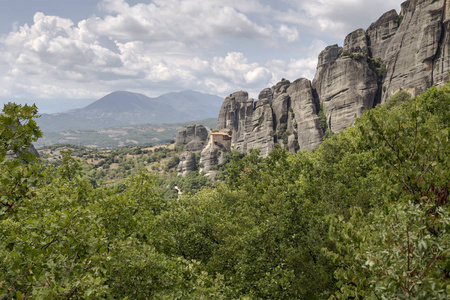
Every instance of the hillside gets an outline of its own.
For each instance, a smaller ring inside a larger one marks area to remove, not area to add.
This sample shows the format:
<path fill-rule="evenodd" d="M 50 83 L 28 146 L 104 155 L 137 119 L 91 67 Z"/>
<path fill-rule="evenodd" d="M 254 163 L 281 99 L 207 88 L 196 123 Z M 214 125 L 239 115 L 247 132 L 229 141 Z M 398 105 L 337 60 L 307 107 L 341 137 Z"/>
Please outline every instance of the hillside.
<path fill-rule="evenodd" d="M 40 159 L 28 151 L 41 134 L 33 120 L 37 114 L 36 106 L 7 105 L 0 118 L 0 299 L 207 299 L 278 300 L 417 299 L 450 300 L 450 82 L 442 83 L 449 78 L 450 0 L 410 0 L 402 3 L 402 13 L 388 12 L 366 30 L 358 30 L 347 36 L 343 47 L 329 46 L 320 54 L 316 79 L 285 80 L 262 91 L 258 100 L 249 99 L 245 91 L 235 92 L 224 100 L 217 122 L 218 131 L 209 132 L 202 126 L 189 126 L 179 132 L 173 144 L 162 146 L 139 146 L 103 149 L 69 145 L 56 145 L 40 148 Z M 21 154 L 19 158 L 4 159 L 8 151 Z M 207 178 L 209 172 L 214 172 L 214 181 Z M 186 173 L 187 164 L 195 167 Z"/>
<path fill-rule="evenodd" d="M 0 163 L 1 197 L 0 230 L 0 294 L 9 299 L 39 295 L 59 300 L 59 293 L 94 299 L 110 298 L 191 299 L 448 299 L 450 292 L 450 167 L 450 84 L 439 89 L 433 87 L 416 98 L 391 98 L 383 105 L 367 111 L 354 125 L 327 139 L 314 151 L 301 151 L 292 155 L 278 144 L 264 159 L 257 150 L 245 156 L 235 152 L 227 155 L 228 163 L 218 170 L 221 180 L 212 184 L 196 171 L 184 177 L 176 177 L 176 166 L 181 149 L 176 147 L 132 147 L 109 150 L 75 147 L 73 152 L 63 151 L 67 146 L 48 147 L 41 150 L 42 160 L 29 156 Z M 18 146 L 25 152 L 28 141 L 40 134 L 22 121 L 13 144 L 6 151 Z M 16 123 L 34 115 L 9 113 L 0 118 L 0 123 Z M 6 146 L 10 139 L 0 135 L 0 142 Z"/>
<path fill-rule="evenodd" d="M 187 122 L 183 123 L 163 124 L 150 124 L 116 127 L 110 127 L 102 129 L 92 130 L 71 130 L 59 132 L 44 132 L 44 134 L 34 145 L 37 147 L 48 145 L 69 143 L 71 144 L 87 146 L 97 148 L 113 148 L 126 146 L 147 145 L 160 145 L 168 143 L 176 138 L 177 132 L 192 122 Z M 209 128 L 215 128 L 217 119 L 212 118 L 195 121 L 196 124 L 201 124 Z"/>
<path fill-rule="evenodd" d="M 178 123 L 216 117 L 219 110 L 222 99 L 217 96 L 190 91 L 166 94 L 156 98 L 150 98 L 141 94 L 122 91 L 111 93 L 89 105 L 83 108 L 55 114 L 43 114 L 37 121 L 41 129 L 45 133 L 52 133 L 70 130 L 94 130 L 112 127 L 147 124 Z"/>

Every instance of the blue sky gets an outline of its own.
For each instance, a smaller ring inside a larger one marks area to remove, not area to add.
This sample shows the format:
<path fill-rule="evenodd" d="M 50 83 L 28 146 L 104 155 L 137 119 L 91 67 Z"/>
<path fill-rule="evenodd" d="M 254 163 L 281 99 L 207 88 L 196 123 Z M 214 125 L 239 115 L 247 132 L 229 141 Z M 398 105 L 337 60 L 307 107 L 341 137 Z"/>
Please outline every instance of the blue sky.
<path fill-rule="evenodd" d="M 9 101 L 37 103 L 41 112 L 53 112 L 82 106 L 111 92 L 118 90 L 126 90 L 156 96 L 169 92 L 190 89 L 223 96 L 238 90 L 247 90 L 252 97 L 257 97 L 259 91 L 276 83 L 282 78 L 293 80 L 302 77 L 313 79 L 318 54 L 327 45 L 337 43 L 341 45 L 347 33 L 360 28 L 366 28 L 385 12 L 391 9 L 399 11 L 402 0 L 280 0 L 276 1 L 260 0 L 26 0 L 1 0 L 0 24 L 0 104 Z"/>

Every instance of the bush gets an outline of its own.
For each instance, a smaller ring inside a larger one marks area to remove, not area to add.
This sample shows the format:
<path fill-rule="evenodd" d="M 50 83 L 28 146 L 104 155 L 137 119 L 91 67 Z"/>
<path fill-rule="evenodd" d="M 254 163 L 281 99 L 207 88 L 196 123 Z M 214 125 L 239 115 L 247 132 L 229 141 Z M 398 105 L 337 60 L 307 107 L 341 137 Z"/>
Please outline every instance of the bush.
<path fill-rule="evenodd" d="M 411 99 L 411 95 L 405 91 L 401 90 L 389 98 L 384 105 L 384 106 L 386 109 L 390 109 L 401 104 L 402 103 L 407 101 Z"/>

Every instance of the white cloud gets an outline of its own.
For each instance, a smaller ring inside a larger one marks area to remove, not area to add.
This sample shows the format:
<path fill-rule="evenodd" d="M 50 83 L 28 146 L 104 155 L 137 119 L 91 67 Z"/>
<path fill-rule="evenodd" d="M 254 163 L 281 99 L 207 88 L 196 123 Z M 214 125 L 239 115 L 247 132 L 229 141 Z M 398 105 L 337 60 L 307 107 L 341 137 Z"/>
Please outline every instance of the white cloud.
<path fill-rule="evenodd" d="M 269 70 L 258 65 L 258 63 L 249 63 L 248 60 L 243 53 L 231 52 L 225 57 L 215 57 L 212 64 L 212 70 L 216 76 L 217 75 L 233 83 L 238 87 L 240 87 L 247 84 L 250 89 L 255 83 L 260 84 L 265 82 L 269 82 L 271 78 L 271 74 Z"/>
<path fill-rule="evenodd" d="M 87 32 L 83 26 L 77 27 L 70 20 L 52 16 L 47 16 L 41 13 L 36 13 L 34 19 L 34 24 L 31 26 L 26 25 L 22 27 L 16 32 L 12 32 L 2 40 L 9 57 L 9 63 L 13 72 L 22 72 L 26 74 L 35 69 L 36 72 L 44 72 L 48 74 L 54 70 L 61 74 L 61 71 L 75 71 L 94 67 L 98 68 L 115 66 L 118 67 L 122 64 L 117 54 L 99 45 L 95 39 L 95 36 Z"/>
<path fill-rule="evenodd" d="M 279 21 L 302 25 L 312 30 L 328 36 L 342 38 L 347 34 L 359 28 L 366 28 L 385 12 L 394 9 L 399 10 L 401 4 L 405 0 L 389 0 L 377 1 L 355 0 L 281 0 L 289 5 L 289 9 L 277 11 L 275 19 Z"/>
<path fill-rule="evenodd" d="M 250 20 L 244 13 L 240 12 L 233 6 L 225 5 L 220 1 L 176 0 L 155 0 L 148 4 L 139 4 L 131 6 L 123 0 L 104 0 L 100 6 L 111 14 L 103 18 L 95 17 L 87 20 L 87 27 L 98 35 L 107 36 L 121 40 L 130 40 L 163 41 L 172 40 L 183 41 L 187 43 L 198 43 L 202 40 L 209 42 L 218 42 L 224 37 L 243 38 L 247 39 L 268 36 L 271 32 L 270 27 L 261 26 Z M 250 2 L 243 1 L 245 5 L 236 5 L 248 12 Z"/>
<path fill-rule="evenodd" d="M 20 97 L 54 98 L 59 97 L 69 98 L 86 97 L 93 98 L 98 95 L 118 89 L 147 89 L 163 87 L 179 90 L 188 88 L 213 93 L 228 93 L 236 89 L 264 85 L 271 80 L 271 72 L 256 62 L 250 62 L 243 53 L 231 52 L 225 56 L 215 56 L 209 59 L 191 55 L 188 47 L 177 41 L 151 43 L 147 41 L 135 40 L 124 42 L 115 41 L 108 47 L 102 45 L 102 39 L 88 30 L 85 21 L 80 22 L 77 26 L 67 19 L 37 13 L 31 26 L 25 25 L 3 38 L 0 45 L 7 58 L 0 62 L 5 70 L 0 73 L 0 79 L 8 78 L 11 85 L 9 90 L 1 87 L 0 96 L 9 96 L 11 92 Z"/>
<path fill-rule="evenodd" d="M 295 27 L 288 27 L 287 25 L 283 24 L 282 24 L 279 29 L 279 32 L 280 36 L 284 37 L 289 42 L 295 42 L 299 40 L 299 33 L 297 28 Z"/>
<path fill-rule="evenodd" d="M 327 36 L 342 36 L 355 29 L 356 24 L 370 20 L 374 21 L 385 11 L 398 6 L 399 1 L 390 0 L 369 2 L 360 0 L 282 0 L 275 3 L 269 0 L 155 0 L 133 5 L 128 4 L 125 0 L 102 0 L 100 4 L 102 15 L 89 17 L 76 24 L 70 19 L 36 13 L 32 24 L 17 26 L 15 30 L 0 38 L 0 97 L 58 98 L 96 98 L 115 90 L 128 90 L 142 92 L 152 96 L 165 92 L 188 89 L 223 95 L 242 89 L 256 95 L 264 88 L 274 84 L 282 78 L 294 80 L 300 77 L 313 78 L 319 53 L 326 45 Z M 373 16 L 373 10 L 381 11 Z"/>
<path fill-rule="evenodd" d="M 325 48 L 327 44 L 320 40 L 313 40 L 311 46 L 304 51 L 308 53 L 307 57 L 299 58 L 292 58 L 288 61 L 284 60 L 271 60 L 266 63 L 265 66 L 267 69 L 271 70 L 272 74 L 272 80 L 269 84 L 274 85 L 283 78 L 293 81 L 299 78 L 305 78 L 312 79 L 314 76 L 317 64 L 317 58 L 319 53 Z"/>

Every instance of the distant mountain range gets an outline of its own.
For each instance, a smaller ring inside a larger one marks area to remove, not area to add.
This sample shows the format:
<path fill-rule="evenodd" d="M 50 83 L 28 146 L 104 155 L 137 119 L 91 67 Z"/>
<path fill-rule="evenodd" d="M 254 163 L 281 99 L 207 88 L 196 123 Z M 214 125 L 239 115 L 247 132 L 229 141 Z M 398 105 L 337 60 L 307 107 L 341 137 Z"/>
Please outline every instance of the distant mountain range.
<path fill-rule="evenodd" d="M 217 96 L 188 90 L 181 92 L 174 92 L 162 95 L 156 98 L 150 98 L 142 94 L 123 91 L 113 92 L 83 108 L 60 113 L 50 114 L 44 114 L 36 121 L 44 133 L 59 132 L 70 130 L 91 130 L 122 126 L 149 124 L 176 123 L 185 122 L 209 118 L 216 118 L 220 109 L 223 99 Z"/>

